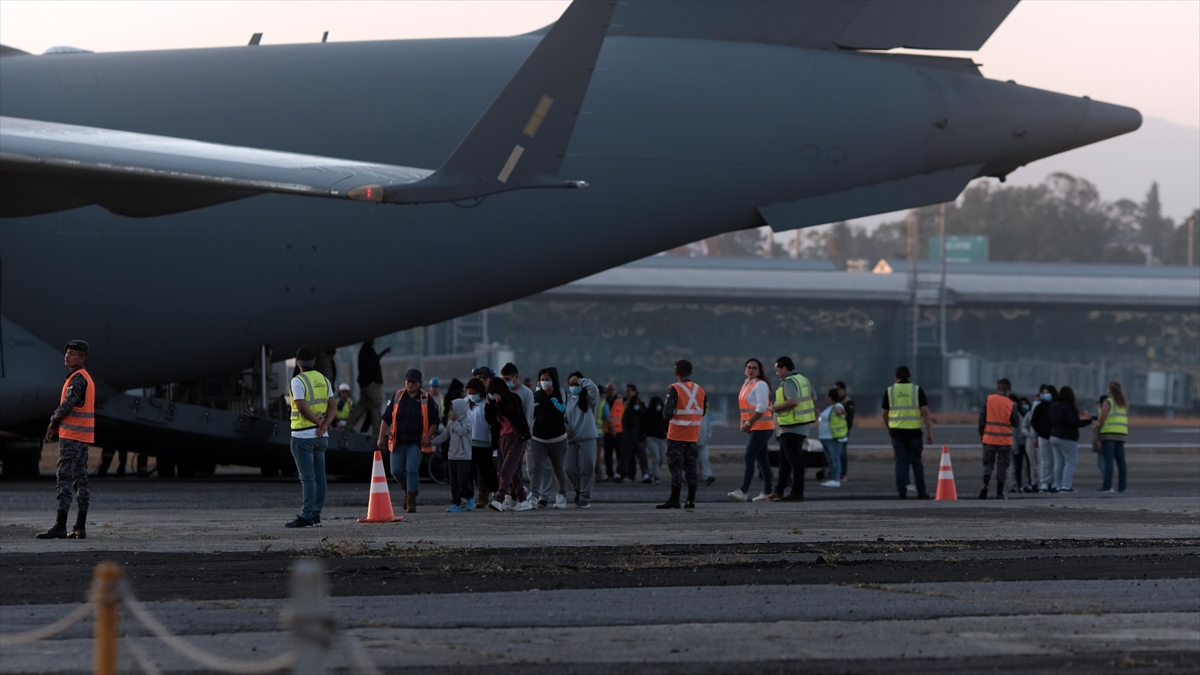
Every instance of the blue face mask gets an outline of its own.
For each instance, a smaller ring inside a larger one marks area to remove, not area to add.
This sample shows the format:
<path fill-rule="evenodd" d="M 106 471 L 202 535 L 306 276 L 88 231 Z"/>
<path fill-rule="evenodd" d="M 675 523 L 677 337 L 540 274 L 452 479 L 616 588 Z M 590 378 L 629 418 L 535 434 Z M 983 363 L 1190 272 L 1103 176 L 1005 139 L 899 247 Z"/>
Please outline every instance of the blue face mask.
<path fill-rule="evenodd" d="M 582 387 L 578 385 L 573 385 L 569 387 L 570 394 L 578 396 L 581 393 Z"/>
<path fill-rule="evenodd" d="M 1048 402 L 1052 400 L 1052 396 L 1050 393 L 1046 392 L 1047 393 L 1042 393 L 1041 392 L 1040 397 L 1042 401 Z"/>
<path fill-rule="evenodd" d="M 481 396 L 477 394 L 470 394 L 469 397 L 470 401 L 474 403 L 479 403 L 481 400 Z"/>
<path fill-rule="evenodd" d="M 1021 404 L 1020 408 L 1023 412 L 1027 412 L 1030 408 L 1030 406 L 1025 404 Z"/>
<path fill-rule="evenodd" d="M 514 390 L 516 388 L 517 384 L 515 380 L 511 381 L 506 381 L 506 385 L 510 390 Z"/>

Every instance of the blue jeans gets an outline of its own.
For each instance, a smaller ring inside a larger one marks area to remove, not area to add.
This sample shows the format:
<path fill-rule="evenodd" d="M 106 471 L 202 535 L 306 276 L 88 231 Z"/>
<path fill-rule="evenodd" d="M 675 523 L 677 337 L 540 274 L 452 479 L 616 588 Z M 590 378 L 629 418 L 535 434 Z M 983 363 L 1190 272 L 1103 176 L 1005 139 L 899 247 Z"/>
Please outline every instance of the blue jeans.
<path fill-rule="evenodd" d="M 1103 464 L 1102 472 L 1103 480 L 1101 489 L 1107 490 L 1112 488 L 1112 481 L 1113 467 L 1115 462 L 1118 472 L 1118 482 L 1117 489 L 1120 493 L 1126 490 L 1126 476 L 1125 441 L 1118 441 L 1106 440 L 1101 442 L 1101 456 Z"/>
<path fill-rule="evenodd" d="M 405 488 L 408 492 L 415 493 L 419 492 L 421 456 L 421 446 L 418 444 L 398 445 L 390 453 L 390 465 L 393 478 L 399 483 L 403 476 Z"/>
<path fill-rule="evenodd" d="M 895 459 L 895 472 L 896 486 L 899 494 L 905 495 L 907 491 L 909 468 L 911 466 L 915 485 L 919 494 L 927 494 L 924 476 L 924 471 L 921 456 L 923 449 L 923 439 L 919 436 L 908 438 L 897 437 L 893 436 L 891 440 L 893 447 Z"/>
<path fill-rule="evenodd" d="M 828 464 L 827 479 L 830 480 L 838 481 L 845 472 L 843 461 L 847 444 L 846 439 L 819 439 L 823 446 Z"/>
<path fill-rule="evenodd" d="M 750 431 L 745 451 L 745 467 L 743 483 L 741 487 L 742 492 L 748 493 L 755 471 L 756 464 L 761 468 L 765 483 L 764 492 L 770 494 L 773 490 L 773 474 L 769 463 L 768 444 L 774 433 L 773 429 Z"/>
<path fill-rule="evenodd" d="M 303 507 L 299 515 L 303 518 L 310 519 L 321 514 L 326 496 L 325 454 L 328 444 L 328 436 L 317 438 L 291 438 L 291 451 L 295 461 L 302 489 Z"/>

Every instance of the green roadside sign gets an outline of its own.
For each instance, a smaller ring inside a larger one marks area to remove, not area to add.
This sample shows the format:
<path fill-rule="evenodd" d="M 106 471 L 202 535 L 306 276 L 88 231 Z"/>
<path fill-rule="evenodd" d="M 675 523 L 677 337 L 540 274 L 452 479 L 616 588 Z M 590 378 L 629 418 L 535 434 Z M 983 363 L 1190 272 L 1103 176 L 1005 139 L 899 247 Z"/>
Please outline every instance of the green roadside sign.
<path fill-rule="evenodd" d="M 952 235 L 946 237 L 946 258 L 947 262 L 961 263 L 966 262 L 988 262 L 988 235 Z M 940 237 L 934 236 L 929 239 L 929 255 L 928 260 L 937 261 L 941 260 L 940 243 Z"/>

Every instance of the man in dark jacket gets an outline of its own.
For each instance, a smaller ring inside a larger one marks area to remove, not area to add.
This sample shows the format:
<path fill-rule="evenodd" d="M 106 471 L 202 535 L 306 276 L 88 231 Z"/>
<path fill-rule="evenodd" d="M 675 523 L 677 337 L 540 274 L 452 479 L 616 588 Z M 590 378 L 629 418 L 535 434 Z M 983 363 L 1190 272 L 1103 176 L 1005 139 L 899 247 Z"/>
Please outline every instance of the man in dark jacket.
<path fill-rule="evenodd" d="M 393 477 L 406 487 L 405 510 L 410 513 L 415 512 L 417 498 L 419 491 L 419 472 L 422 454 L 431 451 L 431 439 L 435 436 L 439 425 L 439 417 L 436 402 L 422 388 L 422 373 L 416 369 L 409 369 L 406 374 L 405 388 L 398 391 L 389 402 L 384 414 L 378 439 L 378 448 L 390 450 L 390 463 Z"/>
<path fill-rule="evenodd" d="M 622 433 L 621 462 L 620 474 L 633 480 L 636 476 L 635 470 L 640 466 L 643 482 L 650 482 L 645 450 L 642 444 L 644 437 L 643 423 L 645 414 L 645 404 L 640 400 L 638 388 L 631 383 L 626 385 L 626 394 L 624 402 L 624 412 L 622 418 L 623 429 Z"/>
<path fill-rule="evenodd" d="M 368 339 L 362 344 L 358 356 L 358 371 L 357 382 L 360 388 L 360 395 L 356 406 L 347 423 L 347 429 L 358 429 L 359 422 L 365 417 L 370 426 L 365 432 L 373 436 L 378 434 L 382 404 L 382 396 L 381 389 L 383 381 L 380 359 L 390 351 L 390 347 L 377 354 L 373 347 L 373 339 Z"/>

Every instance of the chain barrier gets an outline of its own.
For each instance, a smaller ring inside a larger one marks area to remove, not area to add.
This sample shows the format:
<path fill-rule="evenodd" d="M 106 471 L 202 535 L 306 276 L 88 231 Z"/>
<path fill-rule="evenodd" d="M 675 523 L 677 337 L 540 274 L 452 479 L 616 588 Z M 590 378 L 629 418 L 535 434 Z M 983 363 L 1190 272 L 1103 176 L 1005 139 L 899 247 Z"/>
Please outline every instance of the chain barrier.
<path fill-rule="evenodd" d="M 98 572 L 89 591 L 88 602 L 77 607 L 64 617 L 47 626 L 22 633 L 0 633 L 0 646 L 16 646 L 48 639 L 65 631 L 88 617 L 97 617 L 96 650 L 105 653 L 109 664 L 115 664 L 116 620 L 112 618 L 110 626 L 102 626 L 101 614 L 114 606 L 121 606 L 153 635 L 185 658 L 205 669 L 238 675 L 257 675 L 276 672 L 294 665 L 300 667 L 298 652 L 310 653 L 315 660 L 306 663 L 306 672 L 315 666 L 323 673 L 323 658 L 335 645 L 342 647 L 357 672 L 373 675 L 380 673 L 359 640 L 350 635 L 338 633 L 331 617 L 323 614 L 323 601 L 303 613 L 289 607 L 285 614 L 285 621 L 293 634 L 294 648 L 262 661 L 242 661 L 219 656 L 200 648 L 173 632 L 157 619 L 133 593 L 128 583 L 118 575 L 104 576 Z M 125 644 L 138 668 L 148 675 L 158 675 L 162 672 L 142 647 L 127 639 Z M 109 638 L 111 645 L 101 645 L 101 628 L 112 633 Z M 96 664 L 97 671 L 108 670 L 99 659 Z M 315 569 L 305 568 L 311 576 Z M 323 592 L 323 578 L 320 584 Z"/>

